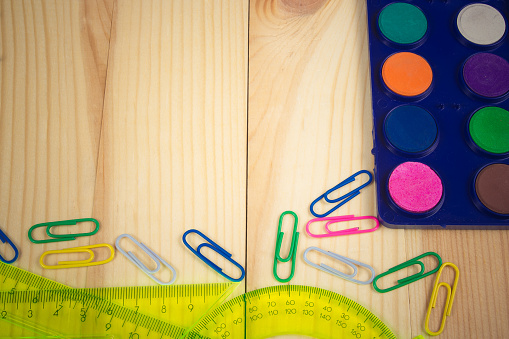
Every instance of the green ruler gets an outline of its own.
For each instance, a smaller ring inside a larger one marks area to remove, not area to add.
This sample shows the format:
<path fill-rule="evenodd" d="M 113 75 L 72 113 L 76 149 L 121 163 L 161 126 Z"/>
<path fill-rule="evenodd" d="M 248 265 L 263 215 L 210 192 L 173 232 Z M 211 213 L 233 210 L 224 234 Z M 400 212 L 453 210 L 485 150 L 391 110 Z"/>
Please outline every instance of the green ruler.
<path fill-rule="evenodd" d="M 7 290 L 0 293 L 0 334 L 12 338 L 125 338 L 129 339 L 202 338 L 265 338 L 285 334 L 296 334 L 319 338 L 335 338 L 392 339 L 397 337 L 374 314 L 354 301 L 331 291 L 307 286 L 283 285 L 256 290 L 239 296 L 221 304 L 239 284 L 209 284 L 166 286 L 101 288 L 93 289 L 72 289 L 44 278 L 8 265 L 0 265 L 0 290 Z"/>
<path fill-rule="evenodd" d="M 182 338 L 191 327 L 213 308 L 217 306 L 229 296 L 238 285 L 232 283 L 162 286 L 126 287 L 82 289 L 73 289 L 37 275 L 0 262 L 0 335 L 11 338 L 38 337 L 72 338 L 83 337 L 111 337 L 136 339 L 141 338 Z"/>

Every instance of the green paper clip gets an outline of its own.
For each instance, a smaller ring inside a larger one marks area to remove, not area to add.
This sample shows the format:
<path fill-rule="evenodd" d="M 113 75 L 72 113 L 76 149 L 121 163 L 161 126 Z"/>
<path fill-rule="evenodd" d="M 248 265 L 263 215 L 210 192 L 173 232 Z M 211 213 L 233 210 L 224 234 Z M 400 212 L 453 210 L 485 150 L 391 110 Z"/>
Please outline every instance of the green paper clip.
<path fill-rule="evenodd" d="M 373 281 L 373 286 L 376 291 L 380 293 L 385 293 L 409 284 L 426 277 L 437 272 L 442 264 L 442 259 L 437 253 L 433 252 L 427 252 L 396 266 L 381 274 L 377 275 Z M 393 273 L 400 270 L 414 265 L 419 265 L 421 269 L 419 272 L 407 277 L 398 280 L 396 285 L 385 289 L 379 289 L 376 283 L 379 279 L 385 276 Z M 438 259 L 438 264 L 436 268 L 428 272 L 424 273 L 425 269 L 424 265 L 419 259 L 430 255 L 434 256 Z"/>
<path fill-rule="evenodd" d="M 275 255 L 274 259 L 273 272 L 275 279 L 282 283 L 288 282 L 292 279 L 294 275 L 297 250 L 299 236 L 299 232 L 297 232 L 298 218 L 296 214 L 292 211 L 286 211 L 281 214 L 279 219 L 279 223 L 276 244 Z M 281 230 L 284 216 L 288 214 L 293 215 L 294 219 L 294 224 L 291 245 L 287 258 L 282 258 L 280 254 L 281 246 L 284 234 Z M 277 270 L 277 266 L 278 262 L 284 263 L 289 261 L 292 260 L 292 266 L 290 275 L 286 279 L 282 279 L 278 277 Z"/>
<path fill-rule="evenodd" d="M 91 236 L 95 234 L 99 231 L 99 223 L 96 219 L 92 218 L 82 218 L 80 219 L 75 219 L 59 221 L 52 222 L 42 223 L 37 224 L 31 227 L 28 232 L 28 236 L 31 242 L 39 244 L 40 243 L 46 243 L 75 240 L 78 237 Z M 51 228 L 57 226 L 71 225 L 75 225 L 82 222 L 91 222 L 95 223 L 95 229 L 92 231 L 87 233 L 65 234 L 54 234 L 50 232 Z M 40 227 L 46 227 L 46 232 L 48 236 L 53 239 L 49 239 L 37 240 L 32 237 L 33 230 Z"/>

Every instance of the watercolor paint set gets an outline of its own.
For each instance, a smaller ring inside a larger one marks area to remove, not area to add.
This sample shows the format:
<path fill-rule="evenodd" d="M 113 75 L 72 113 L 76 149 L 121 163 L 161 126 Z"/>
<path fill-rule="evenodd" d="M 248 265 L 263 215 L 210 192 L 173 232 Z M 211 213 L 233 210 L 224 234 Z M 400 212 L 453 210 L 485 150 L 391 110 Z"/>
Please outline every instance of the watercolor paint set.
<path fill-rule="evenodd" d="M 399 1 L 367 0 L 373 110 L 373 153 L 375 157 L 375 178 L 377 186 L 378 217 L 385 226 L 396 228 L 437 228 L 500 229 L 509 227 L 509 45 L 508 33 L 509 3 L 504 1 L 459 1 L 455 0 Z"/>

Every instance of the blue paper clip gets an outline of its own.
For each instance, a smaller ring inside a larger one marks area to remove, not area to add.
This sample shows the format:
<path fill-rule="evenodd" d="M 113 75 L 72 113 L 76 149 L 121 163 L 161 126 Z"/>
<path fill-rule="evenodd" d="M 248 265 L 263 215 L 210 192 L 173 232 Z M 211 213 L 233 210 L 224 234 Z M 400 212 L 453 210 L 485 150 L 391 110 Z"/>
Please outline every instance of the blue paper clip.
<path fill-rule="evenodd" d="M 201 232 L 195 229 L 190 229 L 184 233 L 182 239 L 185 246 L 192 252 L 213 269 L 218 273 L 227 279 L 234 282 L 239 282 L 243 280 L 245 275 L 244 269 L 242 266 L 232 259 L 232 255 L 210 239 Z M 241 270 L 241 274 L 240 278 L 236 279 L 229 276 L 224 273 L 221 268 L 208 259 L 208 258 L 201 254 L 201 249 L 204 247 L 209 248 L 222 256 Z M 195 250 L 186 240 L 186 236 L 191 233 L 195 233 L 199 235 L 208 242 L 201 243 Z"/>
<path fill-rule="evenodd" d="M 364 285 L 372 282 L 375 276 L 375 271 L 371 266 L 343 256 L 337 254 L 329 251 L 326 251 L 317 247 L 310 247 L 305 250 L 304 255 L 304 261 L 308 264 L 318 269 L 336 276 L 355 283 Z M 322 253 L 328 256 L 344 263 L 351 267 L 353 270 L 353 274 L 347 274 L 339 271 L 329 266 L 322 263 L 318 265 L 310 261 L 307 257 L 308 252 L 313 250 Z M 365 267 L 371 271 L 371 276 L 368 280 L 364 281 L 353 279 L 358 273 L 357 266 Z"/>
<path fill-rule="evenodd" d="M 164 260 L 145 245 L 143 243 L 139 242 L 130 235 L 128 234 L 123 234 L 116 238 L 115 246 L 119 252 L 125 256 L 147 275 L 153 280 L 157 283 L 161 285 L 169 285 L 173 284 L 176 278 L 176 273 L 175 269 Z M 156 269 L 151 270 L 144 264 L 130 251 L 127 252 L 122 249 L 119 244 L 122 238 L 127 238 L 134 242 L 137 246 L 141 248 L 156 264 Z M 161 267 L 160 263 L 167 267 L 172 273 L 172 278 L 170 281 L 165 283 L 156 278 L 153 274 L 157 273 Z"/>
<path fill-rule="evenodd" d="M 18 257 L 19 253 L 17 248 L 2 230 L 0 230 L 0 241 L 3 243 L 7 243 L 11 246 L 15 253 L 13 259 L 9 260 L 4 259 L 0 254 L 0 261 L 1 261 L 7 264 L 10 264 L 16 261 Z"/>
<path fill-rule="evenodd" d="M 327 216 L 355 197 L 360 194 L 360 191 L 371 183 L 373 179 L 373 175 L 369 171 L 365 170 L 361 170 L 351 176 L 330 189 L 328 190 L 313 201 L 310 206 L 310 211 L 312 215 L 319 218 Z M 368 181 L 357 188 L 337 198 L 333 199 L 329 198 L 329 195 L 340 188 L 356 180 L 356 177 L 363 173 L 367 174 L 369 178 Z M 322 198 L 329 203 L 333 203 L 340 202 L 328 211 L 322 214 L 319 214 L 314 211 L 315 204 L 319 202 Z"/>

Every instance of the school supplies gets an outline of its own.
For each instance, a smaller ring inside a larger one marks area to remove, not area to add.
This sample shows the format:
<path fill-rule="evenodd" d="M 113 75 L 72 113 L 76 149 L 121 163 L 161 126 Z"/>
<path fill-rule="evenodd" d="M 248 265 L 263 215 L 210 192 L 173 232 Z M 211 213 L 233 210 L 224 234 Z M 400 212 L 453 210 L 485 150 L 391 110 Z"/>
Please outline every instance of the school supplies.
<path fill-rule="evenodd" d="M 446 317 L 450 316 L 453 303 L 459 279 L 459 270 L 457 266 L 451 263 L 447 262 L 441 265 L 436 277 L 433 289 L 431 298 L 429 303 L 425 321 L 425 329 L 428 334 L 434 336 L 441 334 L 444 330 Z M 443 286 L 447 289 L 447 294 L 445 306 L 443 313 L 440 327 L 438 331 L 434 332 L 429 329 L 429 320 L 432 308 L 435 308 L 439 289 Z M 443 269 L 448 266 L 452 267 L 455 271 L 455 277 L 454 282 L 452 287 L 447 283 L 443 282 L 439 283 L 440 277 Z"/>
<path fill-rule="evenodd" d="M 364 285 L 372 282 L 375 276 L 375 272 L 373 268 L 368 265 L 346 257 L 317 247 L 310 247 L 305 250 L 304 255 L 304 261 L 309 265 L 323 271 L 336 276 L 355 283 Z M 310 261 L 307 256 L 310 251 L 316 251 L 326 255 L 337 260 L 346 264 L 353 269 L 353 273 L 349 274 L 344 273 L 337 270 L 329 266 L 322 263 L 318 265 Z M 352 278 L 357 275 L 358 271 L 357 266 L 360 266 L 366 268 L 371 271 L 371 277 L 364 281 L 357 280 Z"/>
<path fill-rule="evenodd" d="M 276 280 L 277 280 L 281 283 L 285 283 L 290 281 L 294 277 L 296 259 L 298 242 L 299 236 L 299 232 L 297 232 L 298 221 L 298 217 L 294 212 L 290 211 L 285 211 L 280 215 L 279 221 L 276 244 L 274 259 L 273 270 L 273 274 Z M 287 257 L 282 258 L 280 254 L 282 241 L 283 240 L 284 232 L 281 231 L 284 216 L 289 214 L 293 216 L 294 220 L 293 230 L 290 248 Z M 278 277 L 277 268 L 278 262 L 286 263 L 291 260 L 291 272 L 286 279 L 282 279 Z"/>
<path fill-rule="evenodd" d="M 82 218 L 80 219 L 76 219 L 59 221 L 51 222 L 41 223 L 34 225 L 29 229 L 28 233 L 28 237 L 31 242 L 38 244 L 42 243 L 46 243 L 75 240 L 78 237 L 91 236 L 97 233 L 100 227 L 99 223 L 96 219 L 92 218 Z M 71 234 L 57 234 L 51 233 L 51 229 L 58 226 L 66 226 L 76 225 L 79 223 L 83 223 L 85 222 L 93 222 L 95 226 L 94 230 L 90 232 Z M 47 239 L 37 240 L 32 237 L 32 232 L 36 229 L 42 227 L 46 227 L 46 234 L 52 239 Z"/>
<path fill-rule="evenodd" d="M 427 252 L 394 267 L 383 273 L 376 276 L 373 281 L 373 286 L 376 291 L 380 293 L 385 293 L 404 286 L 424 278 L 438 271 L 442 264 L 442 259 L 437 253 L 433 252 Z M 377 281 L 383 277 L 405 268 L 415 265 L 420 265 L 420 271 L 412 275 L 398 280 L 396 285 L 384 289 L 380 289 L 377 285 Z M 425 273 L 425 267 L 423 263 L 419 260 L 427 256 L 433 256 L 438 260 L 438 265 L 433 269 Z"/>
<path fill-rule="evenodd" d="M 366 233 L 376 231 L 379 227 L 379 222 L 377 218 L 370 216 L 362 216 L 356 217 L 353 215 L 345 215 L 343 216 L 328 217 L 322 218 L 317 218 L 309 220 L 306 226 L 306 231 L 309 236 L 316 238 L 322 238 L 327 237 L 349 235 Z M 364 220 L 366 219 L 375 220 L 375 227 L 367 229 L 359 230 L 359 227 L 350 228 L 345 230 L 333 231 L 330 230 L 330 225 L 342 222 L 358 220 Z M 320 222 L 322 221 L 327 221 L 325 225 L 325 229 L 326 233 L 318 234 L 313 234 L 309 229 L 312 223 Z"/>
<path fill-rule="evenodd" d="M 395 339 L 396 337 L 386 325 L 370 311 L 351 299 L 337 293 L 316 287 L 293 285 L 279 285 L 272 287 L 268 287 L 249 292 L 225 303 L 207 315 L 190 333 L 189 338 L 271 338 L 281 335 L 296 334 L 304 337 L 317 338 L 364 338 Z"/>
<path fill-rule="evenodd" d="M 325 217 L 327 216 L 349 201 L 355 197 L 360 194 L 361 190 L 372 182 L 373 177 L 371 173 L 365 170 L 361 170 L 341 182 L 335 186 L 328 190 L 313 201 L 310 206 L 310 211 L 313 216 L 318 217 Z M 364 174 L 368 175 L 368 181 L 367 181 L 358 187 L 343 195 L 337 198 L 331 198 L 330 195 L 344 186 L 355 181 L 357 176 Z M 333 207 L 323 214 L 319 214 L 314 211 L 314 206 L 322 199 L 329 203 L 339 203 Z"/>
<path fill-rule="evenodd" d="M 167 339 L 180 338 L 211 310 L 218 306 L 234 291 L 238 284 L 227 283 L 161 286 L 140 286 L 74 289 L 30 272 L 25 271 L 14 266 L 0 263 L 0 337 L 17 338 L 126 338 Z"/>
<path fill-rule="evenodd" d="M 195 229 L 190 229 L 184 233 L 182 239 L 185 246 L 193 253 L 197 256 L 204 262 L 218 273 L 227 279 L 234 282 L 239 282 L 243 280 L 245 275 L 244 269 L 242 266 L 232 259 L 232 255 L 210 239 L 201 232 Z M 201 253 L 201 249 L 204 247 L 209 248 L 222 256 L 238 268 L 241 272 L 241 276 L 238 278 L 233 278 L 225 274 L 222 269 L 215 264 L 203 255 Z M 198 234 L 201 237 L 207 241 L 198 245 L 196 249 L 195 249 L 187 242 L 186 237 L 192 233 Z"/>
<path fill-rule="evenodd" d="M 123 234 L 116 238 L 115 248 L 140 269 L 148 276 L 157 283 L 161 285 L 169 285 L 173 284 L 176 279 L 176 273 L 175 269 L 164 260 L 145 245 L 143 243 L 139 242 L 130 235 L 128 234 Z M 156 264 L 156 268 L 151 270 L 136 257 L 131 251 L 126 252 L 121 248 L 119 242 L 124 238 L 128 238 L 152 259 Z M 154 274 L 158 272 L 161 267 L 161 263 L 169 269 L 172 273 L 172 277 L 170 281 L 165 283 L 156 278 Z"/>
<path fill-rule="evenodd" d="M 238 283 L 159 286 L 117 287 L 109 288 L 73 289 L 13 266 L 0 263 L 0 280 L 4 282 L 0 287 L 0 326 L 2 334 L 11 337 L 63 337 L 109 337 L 119 338 L 174 339 L 207 337 L 213 339 L 228 338 L 261 338 L 277 336 L 283 333 L 306 335 L 310 337 L 327 338 L 357 335 L 387 339 L 396 338 L 389 328 L 371 312 L 356 302 L 339 294 L 323 289 L 307 286 L 283 285 L 259 289 L 239 296 L 220 305 L 235 289 Z"/>
<path fill-rule="evenodd" d="M 0 261 L 4 262 L 2 263 L 10 264 L 16 261 L 18 257 L 19 253 L 17 248 L 13 243 L 1 229 L 0 230 L 0 240 L 2 243 L 6 243 L 10 245 L 14 252 L 14 254 L 13 258 L 9 260 L 2 257 L 2 255 L 0 255 Z"/>
<path fill-rule="evenodd" d="M 113 260 L 115 251 L 111 245 L 107 244 L 96 244 L 94 245 L 90 245 L 71 248 L 47 251 L 42 254 L 40 258 L 40 264 L 43 268 L 50 269 L 72 268 L 92 266 L 100 265 L 105 264 Z M 88 258 L 83 260 L 67 261 L 58 261 L 56 265 L 48 265 L 44 263 L 44 258 L 51 254 L 61 254 L 64 253 L 85 253 L 90 254 Z M 103 260 L 98 261 L 94 261 L 95 255 L 92 250 L 97 248 L 104 248 L 108 249 L 110 253 L 108 258 Z"/>
<path fill-rule="evenodd" d="M 507 229 L 509 219 L 509 42 L 507 38 L 509 13 L 504 1 L 491 0 L 481 1 L 369 1 L 367 3 L 373 115 L 373 153 L 375 157 L 375 173 L 378 214 L 381 223 L 388 227 L 401 228 L 487 228 Z"/>

